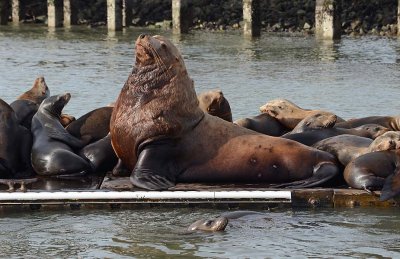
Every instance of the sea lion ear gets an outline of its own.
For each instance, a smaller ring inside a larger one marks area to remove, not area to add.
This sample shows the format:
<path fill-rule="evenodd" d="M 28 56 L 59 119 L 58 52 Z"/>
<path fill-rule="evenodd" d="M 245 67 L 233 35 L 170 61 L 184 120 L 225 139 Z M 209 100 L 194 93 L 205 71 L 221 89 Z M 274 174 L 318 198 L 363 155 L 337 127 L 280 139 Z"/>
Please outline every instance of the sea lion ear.
<path fill-rule="evenodd" d="M 175 159 L 177 156 L 177 147 L 175 141 L 168 139 L 162 139 L 164 140 L 159 140 L 149 143 L 144 144 L 144 147 L 139 147 L 140 151 L 137 163 L 130 177 L 132 184 L 140 188 L 151 190 L 165 190 L 171 187 L 175 186 L 175 181 L 179 171 L 176 167 Z"/>

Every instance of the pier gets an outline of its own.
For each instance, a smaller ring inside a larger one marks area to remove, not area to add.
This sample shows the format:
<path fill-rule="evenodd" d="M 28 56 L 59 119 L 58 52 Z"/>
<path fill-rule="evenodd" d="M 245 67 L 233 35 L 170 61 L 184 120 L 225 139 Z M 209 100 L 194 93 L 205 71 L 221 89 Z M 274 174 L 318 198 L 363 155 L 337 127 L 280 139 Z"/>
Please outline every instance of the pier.
<path fill-rule="evenodd" d="M 315 36 L 322 39 L 339 39 L 342 32 L 341 28 L 344 21 L 341 21 L 342 8 L 343 2 L 340 0 L 315 0 Z M 77 24 L 77 9 L 75 6 L 78 0 L 47 0 L 47 20 L 48 27 L 54 28 L 59 27 L 68 27 Z M 133 6 L 131 0 L 106 0 L 107 18 L 107 28 L 111 31 L 119 31 L 126 27 L 131 26 L 134 18 L 132 11 Z M 261 5 L 262 0 L 242 0 L 242 5 L 243 15 L 241 25 L 244 36 L 257 37 L 261 35 L 261 14 L 262 8 L 268 8 L 268 5 Z M 183 34 L 188 33 L 193 23 L 193 8 L 192 1 L 188 0 L 171 0 L 171 6 L 172 28 L 174 33 Z M 26 3 L 22 0 L 0 0 L 0 24 L 5 25 L 9 22 L 9 16 L 12 24 L 18 24 L 25 11 Z M 400 0 L 398 0 L 397 15 L 397 27 L 400 27 Z M 400 30 L 397 30 L 397 34 L 400 35 Z M 299 15 L 304 11 L 300 10 Z M 305 24 L 306 28 L 310 25 Z"/>

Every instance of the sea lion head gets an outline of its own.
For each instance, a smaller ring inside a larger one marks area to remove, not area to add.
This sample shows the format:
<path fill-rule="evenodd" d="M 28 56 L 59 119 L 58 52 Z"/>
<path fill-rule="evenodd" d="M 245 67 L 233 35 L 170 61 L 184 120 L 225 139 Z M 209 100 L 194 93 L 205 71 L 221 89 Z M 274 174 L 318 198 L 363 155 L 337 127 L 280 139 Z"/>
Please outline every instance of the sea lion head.
<path fill-rule="evenodd" d="M 66 94 L 55 95 L 47 98 L 43 101 L 39 107 L 39 111 L 40 111 L 55 117 L 60 118 L 61 116 L 62 111 L 65 106 L 69 101 L 71 97 L 71 93 L 64 93 Z"/>
<path fill-rule="evenodd" d="M 388 131 L 375 139 L 370 145 L 369 147 L 369 151 L 371 152 L 387 150 L 399 149 L 400 147 L 400 132 L 394 131 Z"/>
<path fill-rule="evenodd" d="M 211 90 L 199 94 L 198 97 L 199 103 L 199 107 L 205 112 L 206 112 L 211 115 L 216 116 L 225 120 L 228 121 L 232 122 L 232 116 L 231 109 L 229 103 L 225 97 L 224 96 L 222 91 L 220 90 Z"/>
<path fill-rule="evenodd" d="M 263 113 L 267 113 L 271 116 L 276 118 L 280 118 L 283 114 L 290 114 L 294 112 L 296 112 L 294 111 L 301 108 L 288 100 L 284 99 L 275 99 L 268 102 L 264 105 L 260 107 L 260 112 Z"/>
<path fill-rule="evenodd" d="M 375 139 L 380 136 L 387 132 L 389 132 L 389 129 L 385 127 L 378 124 L 367 124 L 354 128 L 358 130 L 363 130 L 367 131 L 371 134 L 371 138 L 374 139 Z"/>
<path fill-rule="evenodd" d="M 304 124 L 304 126 L 310 129 L 332 128 L 335 124 L 338 117 L 334 114 L 326 112 L 318 112 L 316 113 L 311 115 L 302 120 Z"/>
<path fill-rule="evenodd" d="M 228 218 L 222 216 L 215 219 L 202 219 L 195 222 L 188 227 L 188 230 L 191 231 L 199 230 L 206 231 L 214 232 L 226 230 L 225 229 L 229 221 Z"/>
<path fill-rule="evenodd" d="M 47 85 L 43 76 L 39 76 L 35 81 L 33 86 L 32 89 L 33 89 L 38 93 L 36 94 L 40 94 L 45 98 L 46 98 L 50 96 L 50 91 Z"/>

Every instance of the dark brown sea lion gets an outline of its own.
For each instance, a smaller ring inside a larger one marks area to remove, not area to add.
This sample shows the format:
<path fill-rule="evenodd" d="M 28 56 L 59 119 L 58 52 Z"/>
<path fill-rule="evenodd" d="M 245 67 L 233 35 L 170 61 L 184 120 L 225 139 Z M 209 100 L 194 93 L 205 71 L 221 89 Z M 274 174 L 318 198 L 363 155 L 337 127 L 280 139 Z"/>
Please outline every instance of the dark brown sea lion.
<path fill-rule="evenodd" d="M 32 158 L 32 165 L 37 174 L 46 176 L 63 175 L 83 175 L 92 171 L 90 164 L 84 159 L 73 152 L 82 148 L 84 143 L 67 132 L 60 122 L 59 117 L 64 107 L 70 99 L 71 95 L 67 93 L 62 95 L 52 96 L 45 99 L 40 106 L 38 111 L 32 119 L 32 125 L 31 129 L 33 136 L 33 142 L 31 158 Z"/>
<path fill-rule="evenodd" d="M 229 103 L 224 96 L 221 90 L 211 90 L 198 94 L 199 106 L 203 112 L 205 112 L 211 115 L 216 116 L 227 121 L 232 122 L 232 116 L 231 109 Z"/>
<path fill-rule="evenodd" d="M 289 131 L 290 130 L 283 125 L 278 121 L 278 120 L 266 113 L 263 113 L 253 117 L 239 119 L 233 122 L 236 124 L 242 127 L 253 130 L 257 132 L 271 136 L 280 136 L 285 133 Z"/>
<path fill-rule="evenodd" d="M 37 104 L 39 104 L 46 98 L 50 96 L 50 92 L 48 87 L 43 76 L 37 77 L 31 89 L 18 97 L 17 99 L 22 100 L 29 100 Z"/>
<path fill-rule="evenodd" d="M 73 116 L 66 114 L 61 114 L 59 119 L 61 124 L 65 127 L 66 127 L 71 123 L 77 119 Z"/>
<path fill-rule="evenodd" d="M 347 165 L 344 171 L 344 176 L 345 180 L 350 187 L 358 189 L 364 189 L 368 191 L 382 190 L 380 198 L 382 200 L 387 200 L 400 194 L 400 149 L 385 151 L 381 151 L 364 154 L 353 160 Z"/>
<path fill-rule="evenodd" d="M 0 178 L 4 179 L 7 178 L 26 178 L 35 175 L 31 166 L 30 155 L 32 140 L 30 131 L 24 127 L 20 125 L 12 108 L 4 101 L 0 98 Z"/>
<path fill-rule="evenodd" d="M 342 165 L 346 166 L 350 161 L 362 155 L 367 153 L 385 150 L 390 150 L 400 148 L 400 132 L 389 131 L 373 140 L 368 138 L 352 135 L 345 134 L 328 138 L 320 141 L 312 146 L 320 150 L 326 151 L 336 156 Z"/>
<path fill-rule="evenodd" d="M 335 128 L 337 127 L 329 128 L 324 128 L 315 130 L 311 130 L 298 133 L 284 135 L 282 138 L 294 140 L 305 145 L 311 146 L 319 141 L 335 136 L 346 134 L 354 135 L 373 139 L 383 134 L 387 130 L 376 131 L 375 128 L 367 127 L 361 127 L 348 129 L 342 128 Z"/>
<path fill-rule="evenodd" d="M 329 180 L 339 173 L 336 160 L 331 154 L 292 141 L 260 134 L 238 126 L 205 113 L 199 108 L 193 82 L 187 73 L 183 59 L 176 47 L 167 39 L 161 36 L 140 35 L 136 42 L 136 63 L 116 102 L 111 119 L 110 130 L 113 147 L 117 155 L 132 172 L 130 179 L 134 185 L 145 189 L 162 190 L 174 186 L 176 182 L 206 182 L 275 183 L 290 182 L 294 185 L 302 187 L 316 186 Z"/>
<path fill-rule="evenodd" d="M 347 121 L 341 122 L 336 124 L 336 127 L 347 128 L 353 128 L 361 126 L 367 124 L 377 124 L 387 128 L 393 131 L 400 131 L 400 117 L 398 116 L 371 116 L 367 117 L 355 119 L 352 119 Z"/>
<path fill-rule="evenodd" d="M 32 118 L 36 113 L 40 105 L 36 103 L 29 100 L 16 100 L 10 104 L 15 113 L 18 123 L 28 129 L 31 129 L 31 124 Z"/>
<path fill-rule="evenodd" d="M 266 103 L 266 104 L 260 107 L 260 111 L 263 113 L 267 113 L 278 120 L 280 122 L 286 127 L 290 129 L 294 129 L 299 122 L 306 117 L 313 114 L 318 113 L 324 113 L 333 114 L 327 111 L 315 110 L 310 110 L 301 108 L 293 103 L 285 99 L 276 99 Z M 345 121 L 341 117 L 337 117 L 337 122 Z"/>
<path fill-rule="evenodd" d="M 307 131 L 322 129 L 327 128 L 332 128 L 336 122 L 337 118 L 337 116 L 333 114 L 317 112 L 313 114 L 308 116 L 299 122 L 294 129 L 290 132 L 285 135 L 299 133 Z"/>
<path fill-rule="evenodd" d="M 246 216 L 257 215 L 265 216 L 267 214 L 263 213 L 254 211 L 235 211 L 231 212 L 228 212 L 221 215 L 213 219 L 204 219 L 198 220 L 190 225 L 188 228 L 188 231 L 194 231 L 198 230 L 210 232 L 224 231 L 229 222 L 230 221 L 228 220 L 241 218 Z"/>
<path fill-rule="evenodd" d="M 113 109 L 113 107 L 106 107 L 101 107 L 87 113 L 76 120 L 71 122 L 65 129 L 72 135 L 80 139 L 86 143 L 92 143 L 106 137 L 110 130 L 110 120 Z"/>

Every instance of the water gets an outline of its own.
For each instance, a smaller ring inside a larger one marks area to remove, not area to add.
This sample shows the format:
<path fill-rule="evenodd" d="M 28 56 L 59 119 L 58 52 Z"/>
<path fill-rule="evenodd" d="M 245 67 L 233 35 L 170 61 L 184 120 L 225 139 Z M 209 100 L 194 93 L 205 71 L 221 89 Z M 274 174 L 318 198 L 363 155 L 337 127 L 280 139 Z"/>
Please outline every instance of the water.
<path fill-rule="evenodd" d="M 256 115 L 259 107 L 268 101 L 277 98 L 287 98 L 302 107 L 329 110 L 344 118 L 374 115 L 399 115 L 400 42 L 395 39 L 370 37 L 356 38 L 344 38 L 339 43 L 318 42 L 312 37 L 285 37 L 265 34 L 258 40 L 245 40 L 239 32 L 218 33 L 196 32 L 182 37 L 171 35 L 169 31 L 158 31 L 131 29 L 115 34 L 109 34 L 103 29 L 76 28 L 69 30 L 48 31 L 46 27 L 38 26 L 0 27 L 0 97 L 9 102 L 31 87 L 36 76 L 44 75 L 52 95 L 69 91 L 73 97 L 64 111 L 77 117 L 93 109 L 114 101 L 132 68 L 134 60 L 134 42 L 139 33 L 162 34 L 171 38 L 182 52 L 190 75 L 194 79 L 197 92 L 218 88 L 222 89 L 232 108 L 234 119 Z M 3 257 L 80 257 L 84 258 L 135 257 L 223 257 L 227 258 L 302 257 L 341 257 L 376 258 L 400 256 L 400 221 L 398 209 L 362 209 L 290 210 L 267 211 L 265 217 L 246 218 L 232 221 L 224 233 L 186 233 L 186 227 L 199 218 L 219 215 L 223 211 L 199 209 L 168 209 L 37 212 L 0 215 L 0 250 Z"/>

